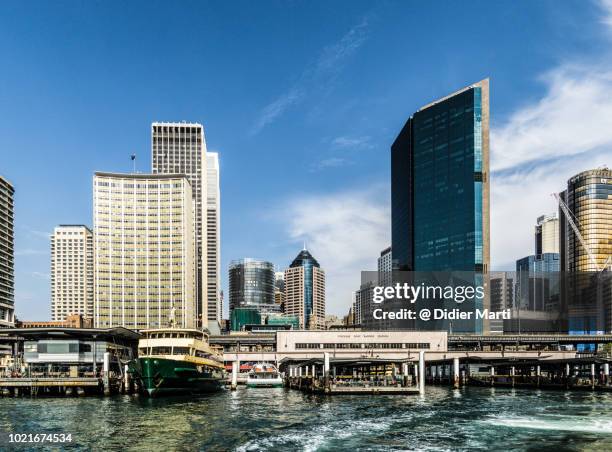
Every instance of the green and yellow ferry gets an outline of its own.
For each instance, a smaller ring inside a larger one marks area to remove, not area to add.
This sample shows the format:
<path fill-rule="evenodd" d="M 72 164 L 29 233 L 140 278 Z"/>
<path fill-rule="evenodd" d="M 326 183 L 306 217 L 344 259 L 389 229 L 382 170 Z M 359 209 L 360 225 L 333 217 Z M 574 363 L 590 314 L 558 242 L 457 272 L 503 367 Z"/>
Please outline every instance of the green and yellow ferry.
<path fill-rule="evenodd" d="M 129 363 L 129 370 L 142 392 L 152 397 L 156 396 L 186 394 L 198 394 L 223 390 L 226 377 L 221 351 L 210 346 L 208 332 L 194 329 L 171 328 L 153 329 L 140 331 L 144 337 L 140 339 L 138 349 L 139 357 Z"/>

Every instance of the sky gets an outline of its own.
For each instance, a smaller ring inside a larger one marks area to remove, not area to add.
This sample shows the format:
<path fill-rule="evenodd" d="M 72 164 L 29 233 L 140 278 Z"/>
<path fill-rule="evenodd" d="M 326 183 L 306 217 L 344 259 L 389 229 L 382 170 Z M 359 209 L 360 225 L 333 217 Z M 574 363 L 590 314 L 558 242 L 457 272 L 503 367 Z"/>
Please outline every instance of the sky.
<path fill-rule="evenodd" d="M 491 93 L 491 238 L 493 270 L 513 270 L 516 259 L 533 253 L 533 225 L 539 215 L 557 210 L 551 192 L 562 191 L 571 175 L 612 162 L 612 0 L 592 1 L 303 1 L 220 2 L 198 1 L 87 1 L 27 2 L 7 0 L 0 3 L 0 173 L 15 186 L 15 300 L 17 317 L 26 320 L 50 319 L 50 233 L 57 224 L 92 224 L 92 179 L 94 171 L 131 172 L 130 154 L 137 154 L 137 171 L 150 172 L 150 124 L 154 121 L 190 121 L 204 124 L 208 150 L 219 152 L 221 171 L 221 277 L 226 289 L 229 261 L 247 256 L 271 261 L 282 271 L 305 244 L 327 273 L 327 312 L 346 315 L 363 270 L 375 270 L 378 253 L 390 244 L 390 145 L 409 116 L 421 106 L 489 76 Z"/>

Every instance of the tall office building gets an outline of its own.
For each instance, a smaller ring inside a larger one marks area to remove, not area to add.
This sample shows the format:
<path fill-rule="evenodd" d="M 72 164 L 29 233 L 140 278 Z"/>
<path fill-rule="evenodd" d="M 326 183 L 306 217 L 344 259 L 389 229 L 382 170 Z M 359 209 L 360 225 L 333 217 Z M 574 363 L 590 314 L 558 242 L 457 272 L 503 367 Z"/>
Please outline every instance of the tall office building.
<path fill-rule="evenodd" d="M 284 313 L 285 292 L 284 272 L 275 272 L 275 289 L 274 296 L 275 302 L 280 308 L 282 313 L 283 311 Z"/>
<path fill-rule="evenodd" d="M 399 270 L 424 271 L 456 271 L 487 272 L 489 268 L 489 81 L 485 79 L 421 108 L 410 117 L 391 147 L 392 241 L 393 259 L 397 261 Z"/>
<path fill-rule="evenodd" d="M 612 170 L 606 167 L 581 172 L 568 180 L 567 188 L 559 197 L 565 202 L 575 224 L 589 252 L 576 234 L 562 210 L 559 211 L 560 249 L 560 262 L 564 284 L 562 288 L 562 306 L 567 309 L 568 321 L 567 329 L 570 333 L 585 334 L 596 334 L 612 331 L 612 273 L 608 270 L 612 269 Z"/>
<path fill-rule="evenodd" d="M 206 268 L 208 262 L 207 253 L 208 248 L 205 242 L 207 238 L 207 211 L 208 202 L 206 193 L 207 187 L 206 179 L 207 171 L 206 145 L 203 126 L 197 123 L 173 122 L 153 122 L 152 127 L 152 172 L 156 174 L 184 174 L 190 183 L 195 203 L 195 250 L 197 274 L 195 279 L 196 289 L 196 313 L 203 326 L 207 326 L 208 317 L 216 318 L 217 312 L 217 305 L 216 301 L 210 308 L 213 313 L 209 314 L 207 287 L 208 283 L 208 272 Z"/>
<path fill-rule="evenodd" d="M 207 288 L 206 292 L 207 298 L 208 328 L 214 333 L 220 334 L 222 310 L 222 299 L 220 293 L 221 288 L 220 273 L 220 178 L 218 153 L 206 152 L 207 165 L 206 190 L 207 207 L 206 228 L 206 248 L 207 264 L 206 268 L 207 278 Z"/>
<path fill-rule="evenodd" d="M 261 313 L 276 312 L 281 310 L 276 306 L 274 297 L 275 283 L 275 276 L 273 264 L 269 262 L 250 258 L 243 258 L 245 259 L 235 260 L 230 263 L 229 272 L 229 303 L 231 312 L 237 308 L 250 308 L 257 309 Z"/>
<path fill-rule="evenodd" d="M 14 188 L 6 179 L 0 176 L 0 327 L 9 327 L 14 326 Z"/>
<path fill-rule="evenodd" d="M 70 315 L 78 314 L 88 318 L 93 318 L 94 300 L 94 287 L 93 283 L 94 273 L 93 242 L 93 232 L 85 225 L 60 225 L 55 228 L 51 238 L 51 311 L 52 321 L 63 321 Z"/>
<path fill-rule="evenodd" d="M 97 172 L 94 177 L 94 247 L 95 259 L 94 282 L 94 321 L 96 327 L 106 327 L 121 326 L 133 329 L 157 328 L 173 324 L 182 327 L 191 328 L 196 327 L 194 281 L 195 273 L 195 241 L 192 191 L 188 180 L 182 175 L 142 174 L 121 174 Z"/>
<path fill-rule="evenodd" d="M 317 330 L 325 328 L 325 274 L 316 259 L 304 248 L 293 261 L 289 268 L 285 270 L 285 314 L 299 317 L 300 328 Z"/>
<path fill-rule="evenodd" d="M 547 253 L 559 253 L 559 220 L 557 214 L 555 213 L 548 215 L 543 215 L 538 217 L 535 229 L 535 254 L 539 255 Z"/>
<path fill-rule="evenodd" d="M 392 249 L 390 246 L 385 249 L 381 251 L 380 255 L 377 262 L 378 278 L 378 284 L 382 286 L 391 286 L 392 284 L 393 258 L 392 260 Z"/>
<path fill-rule="evenodd" d="M 595 272 L 600 270 L 612 255 L 612 170 L 606 167 L 584 171 L 569 179 L 566 190 L 561 194 L 585 242 L 594 258 L 594 263 L 590 258 L 561 211 L 559 215 L 560 220 L 561 256 L 561 269 L 570 272 Z"/>

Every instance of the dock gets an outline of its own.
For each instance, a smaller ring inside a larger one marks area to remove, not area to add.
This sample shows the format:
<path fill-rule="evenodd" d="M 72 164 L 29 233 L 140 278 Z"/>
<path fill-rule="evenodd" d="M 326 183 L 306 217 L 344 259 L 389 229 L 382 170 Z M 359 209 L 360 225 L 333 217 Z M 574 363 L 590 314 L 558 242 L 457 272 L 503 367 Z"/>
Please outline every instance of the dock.
<path fill-rule="evenodd" d="M 305 361 L 284 363 L 288 371 L 285 383 L 287 387 L 310 393 L 330 395 L 403 395 L 416 394 L 420 392 L 417 380 L 409 372 L 408 360 L 399 360 L 380 358 L 363 358 L 359 359 L 331 358 L 327 353 L 321 358 L 313 358 Z"/>

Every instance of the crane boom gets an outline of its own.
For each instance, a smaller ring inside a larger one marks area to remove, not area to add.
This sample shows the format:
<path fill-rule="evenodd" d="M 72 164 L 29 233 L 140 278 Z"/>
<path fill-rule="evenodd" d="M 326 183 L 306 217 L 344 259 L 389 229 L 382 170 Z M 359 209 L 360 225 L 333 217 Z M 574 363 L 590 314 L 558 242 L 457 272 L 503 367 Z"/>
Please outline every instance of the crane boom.
<path fill-rule="evenodd" d="M 587 244 L 574 221 L 571 213 L 566 203 L 561 198 L 557 193 L 553 193 L 553 195 L 557 201 L 573 231 L 576 236 L 587 254 L 591 262 L 595 267 L 596 271 L 600 271 L 598 263 Z"/>

